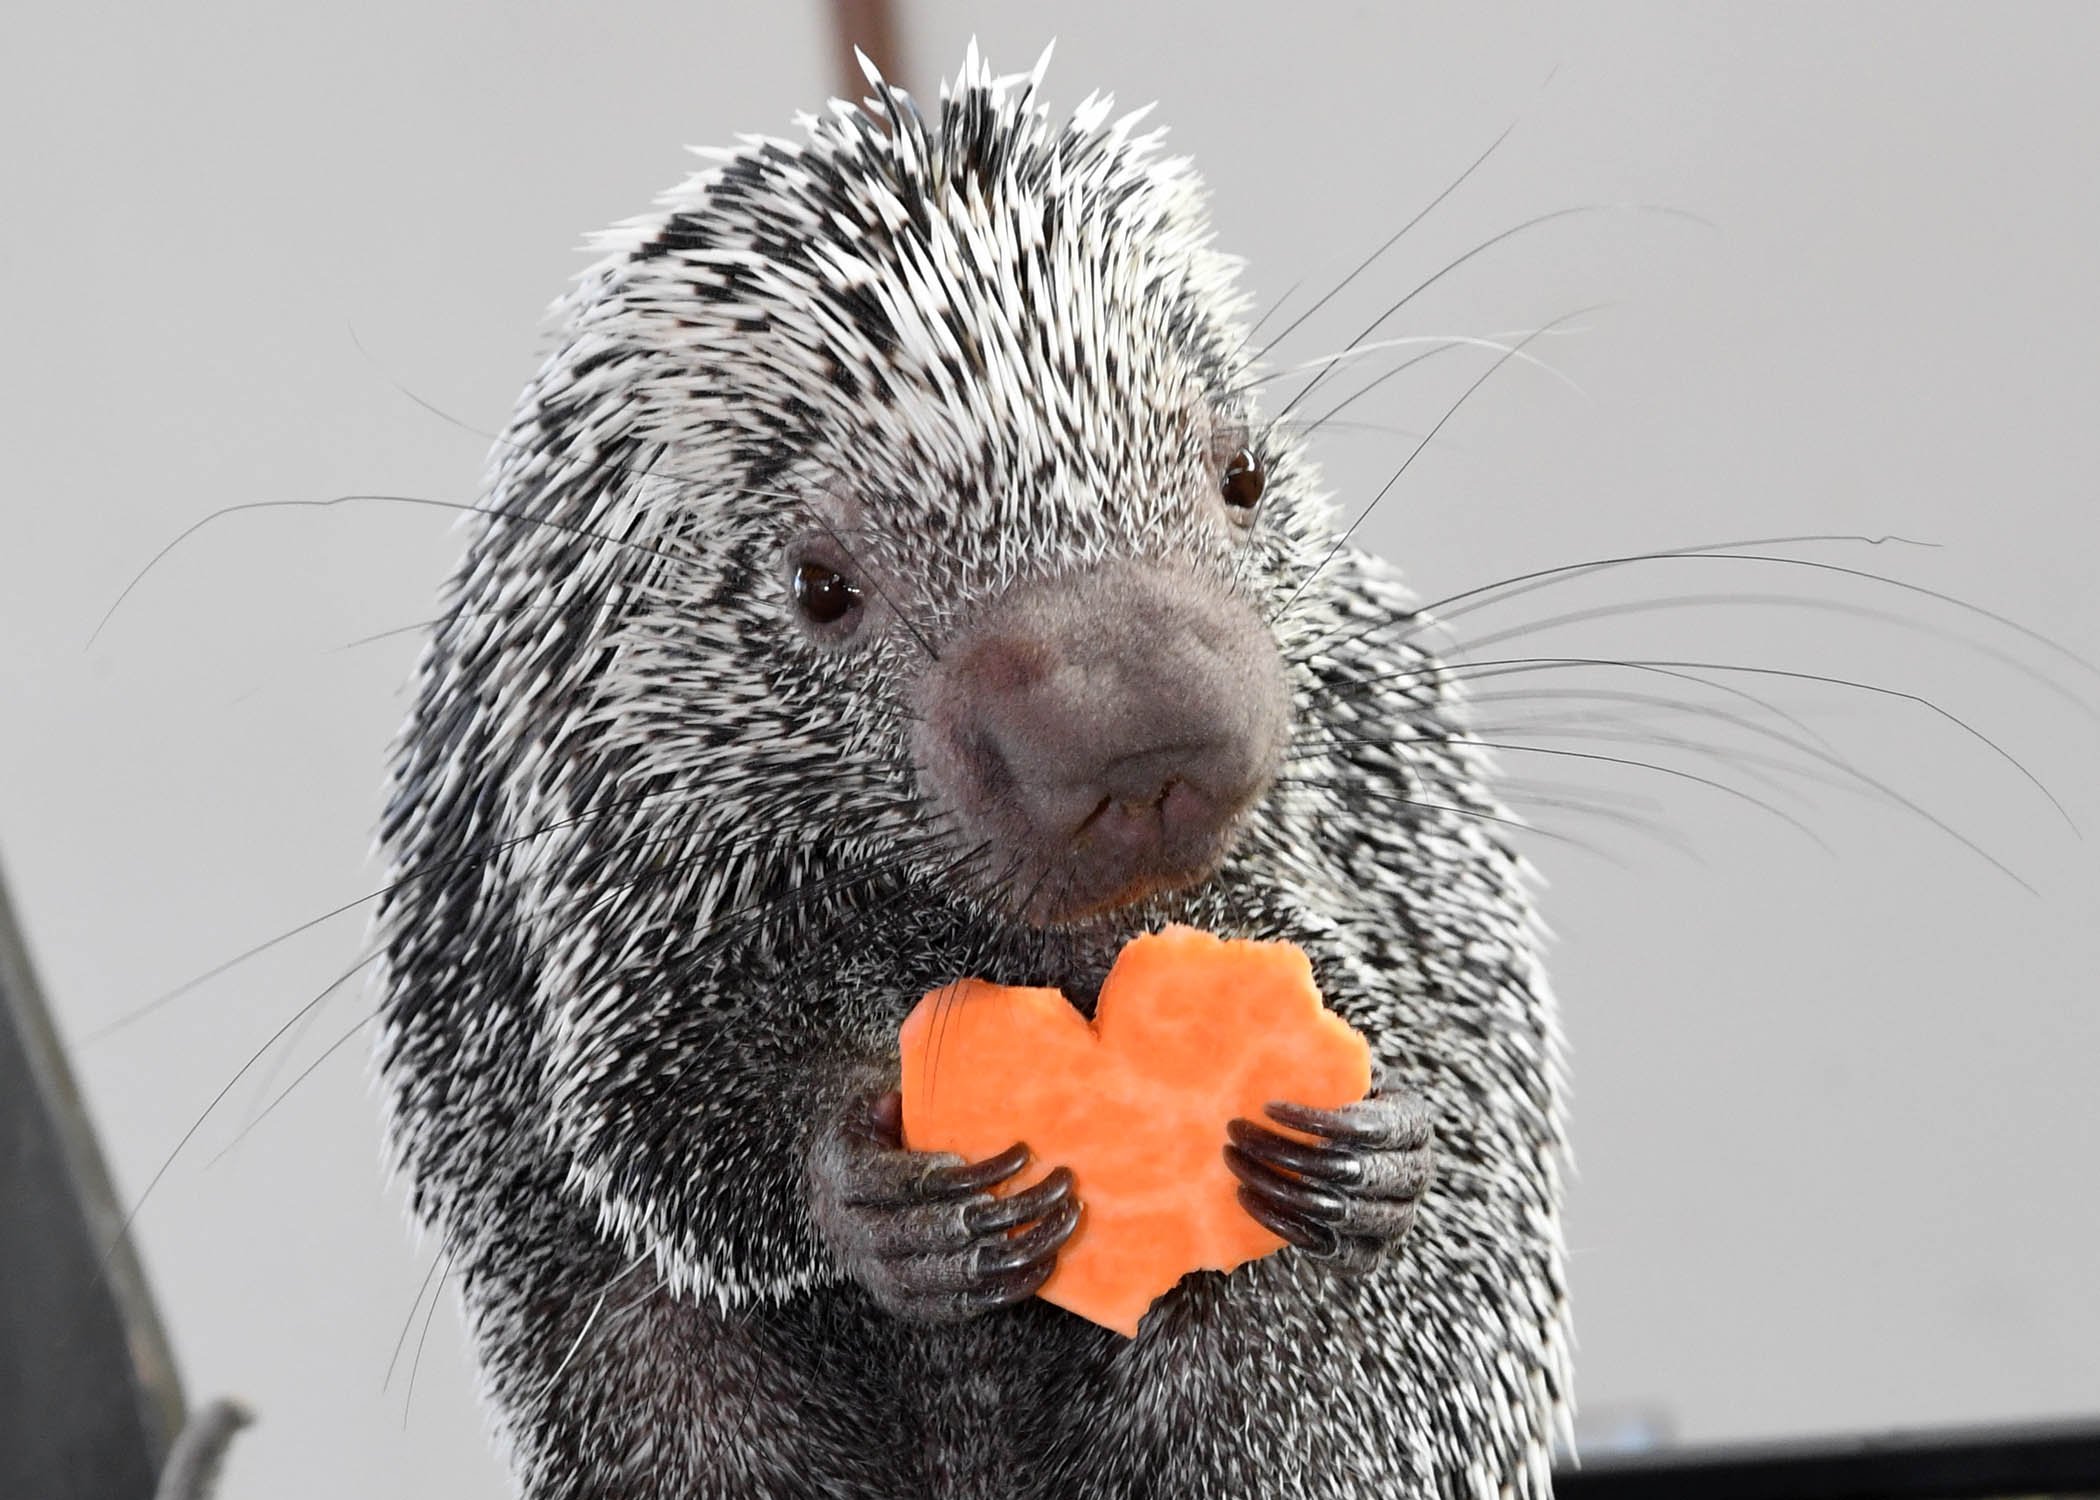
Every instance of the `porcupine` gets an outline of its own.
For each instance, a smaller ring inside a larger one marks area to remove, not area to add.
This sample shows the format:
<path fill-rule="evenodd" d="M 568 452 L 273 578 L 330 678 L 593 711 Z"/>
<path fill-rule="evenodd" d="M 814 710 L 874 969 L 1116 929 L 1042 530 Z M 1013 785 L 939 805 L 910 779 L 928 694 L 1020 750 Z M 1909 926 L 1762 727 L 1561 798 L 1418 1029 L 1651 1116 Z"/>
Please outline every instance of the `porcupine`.
<path fill-rule="evenodd" d="M 751 138 L 602 240 L 493 459 L 489 496 L 422 662 L 381 834 L 397 883 L 383 904 L 382 1065 L 394 1150 L 457 1278 L 498 1432 L 527 1496 L 1541 1496 L 1569 1408 L 1568 1335 L 1558 1222 L 1563 1131 L 1558 1033 L 1520 859 L 1505 845 L 1482 757 L 1394 574 L 1348 543 L 1292 428 L 1263 420 L 1237 263 L 1214 249 L 1197 176 L 1098 97 L 1053 124 L 1031 76 L 995 79 L 972 52 L 932 119 L 889 85 L 803 121 L 799 143 Z M 1001 1199 L 1023 1149 L 973 1164 L 904 1150 L 898 1132 L 896 1027 L 919 995 L 964 975 L 1060 986 L 1086 1005 L 1122 940 L 1168 921 L 1302 945 L 1329 1002 L 1372 1040 L 1378 1083 L 1360 1105 L 1235 1123 L 1228 1152 L 1247 1207 L 1289 1243 L 1237 1272 L 1190 1275 L 1128 1341 L 1032 1297 L 1083 1209 L 1065 1172 Z"/>

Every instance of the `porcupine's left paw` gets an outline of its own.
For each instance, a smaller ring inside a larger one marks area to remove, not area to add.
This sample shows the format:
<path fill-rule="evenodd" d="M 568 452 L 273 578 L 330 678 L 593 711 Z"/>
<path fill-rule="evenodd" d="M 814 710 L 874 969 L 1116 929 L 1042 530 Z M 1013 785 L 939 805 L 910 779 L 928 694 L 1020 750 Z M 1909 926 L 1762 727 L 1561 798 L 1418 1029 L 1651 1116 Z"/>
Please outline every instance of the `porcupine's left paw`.
<path fill-rule="evenodd" d="M 1244 1118 L 1229 1122 L 1225 1161 L 1240 1181 L 1238 1199 L 1253 1217 L 1287 1241 L 1347 1274 L 1361 1274 L 1384 1263 L 1412 1227 L 1420 1198 L 1433 1180 L 1435 1164 L 1434 1132 L 1428 1109 L 1416 1095 L 1379 1087 L 1361 1101 L 1331 1111 L 1278 1102 L 1266 1106 L 1270 1119 L 1316 1138 L 1311 1143 Z"/>

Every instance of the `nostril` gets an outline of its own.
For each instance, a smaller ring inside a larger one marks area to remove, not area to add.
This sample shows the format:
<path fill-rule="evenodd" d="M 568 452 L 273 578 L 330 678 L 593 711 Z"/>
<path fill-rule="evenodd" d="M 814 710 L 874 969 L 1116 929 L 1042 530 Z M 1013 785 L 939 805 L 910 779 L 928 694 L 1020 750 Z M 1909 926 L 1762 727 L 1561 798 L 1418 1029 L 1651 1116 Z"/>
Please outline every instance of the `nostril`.
<path fill-rule="evenodd" d="M 1074 828 L 1072 836 L 1075 842 L 1084 839 L 1094 827 L 1102 821 L 1115 805 L 1115 798 L 1104 796 L 1099 801 Z"/>
<path fill-rule="evenodd" d="M 1130 852 L 1151 851 L 1165 853 L 1200 844 L 1216 832 L 1228 811 L 1227 803 L 1177 775 L 1166 778 L 1154 794 L 1134 796 L 1114 793 L 1101 796 L 1072 828 L 1069 840 L 1074 847 L 1112 847 Z"/>
<path fill-rule="evenodd" d="M 1183 779 L 1175 779 L 1162 790 L 1158 810 L 1162 837 L 1168 848 L 1177 848 L 1202 843 L 1219 831 L 1236 809 L 1236 799 L 1221 799 Z"/>
<path fill-rule="evenodd" d="M 1158 851 L 1164 843 L 1163 817 L 1158 804 L 1104 796 L 1074 831 L 1070 843 L 1075 849 L 1114 854 L 1119 857 L 1136 857 Z"/>

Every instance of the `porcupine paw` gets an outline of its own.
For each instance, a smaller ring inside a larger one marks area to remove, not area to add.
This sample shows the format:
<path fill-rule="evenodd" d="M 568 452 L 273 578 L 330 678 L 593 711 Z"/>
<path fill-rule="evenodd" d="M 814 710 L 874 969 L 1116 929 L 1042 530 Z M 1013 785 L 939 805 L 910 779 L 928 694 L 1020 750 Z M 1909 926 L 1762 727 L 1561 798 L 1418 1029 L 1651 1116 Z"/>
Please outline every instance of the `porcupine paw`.
<path fill-rule="evenodd" d="M 1434 1133 L 1429 1110 L 1417 1096 L 1380 1087 L 1360 1102 L 1330 1110 L 1275 1102 L 1266 1107 L 1271 1120 L 1317 1138 L 1310 1143 L 1245 1119 L 1229 1122 L 1225 1160 L 1241 1184 L 1237 1197 L 1250 1214 L 1281 1237 L 1346 1274 L 1361 1274 L 1385 1262 L 1413 1225 L 1419 1200 L 1434 1178 Z"/>
<path fill-rule="evenodd" d="M 989 1190 L 1019 1172 L 1030 1158 L 1022 1143 L 975 1163 L 950 1154 L 910 1151 L 901 1144 L 901 1099 L 894 1091 L 850 1104 L 812 1156 L 812 1197 L 818 1228 L 843 1266 L 894 1316 L 920 1321 L 954 1322 L 1027 1299 L 1049 1278 L 1059 1250 L 1077 1226 L 1080 1208 L 1069 1169 L 1058 1168 L 1040 1183 L 1002 1198 Z"/>

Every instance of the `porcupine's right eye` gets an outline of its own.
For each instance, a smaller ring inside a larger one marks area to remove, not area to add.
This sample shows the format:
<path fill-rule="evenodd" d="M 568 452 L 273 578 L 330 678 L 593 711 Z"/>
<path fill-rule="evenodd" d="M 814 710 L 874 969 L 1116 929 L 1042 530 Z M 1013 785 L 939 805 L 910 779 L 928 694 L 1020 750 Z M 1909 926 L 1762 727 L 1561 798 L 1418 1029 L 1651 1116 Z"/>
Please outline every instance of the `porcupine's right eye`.
<path fill-rule="evenodd" d="M 1244 527 L 1252 525 L 1265 489 L 1266 475 L 1261 459 L 1250 448 L 1242 447 L 1229 459 L 1221 477 L 1220 490 L 1234 524 Z"/>

